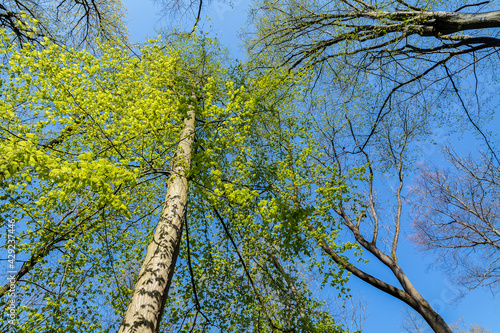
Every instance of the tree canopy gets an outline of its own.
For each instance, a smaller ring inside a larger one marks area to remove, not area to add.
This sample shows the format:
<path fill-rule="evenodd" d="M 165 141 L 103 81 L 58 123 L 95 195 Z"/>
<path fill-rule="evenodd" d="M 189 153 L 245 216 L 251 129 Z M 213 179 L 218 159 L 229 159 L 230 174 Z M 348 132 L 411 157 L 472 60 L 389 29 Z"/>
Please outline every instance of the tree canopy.
<path fill-rule="evenodd" d="M 403 235 L 413 221 L 413 241 L 429 250 L 452 255 L 464 286 L 496 285 L 498 235 L 496 206 L 499 164 L 492 135 L 484 127 L 495 112 L 487 107 L 492 95 L 480 93 L 482 69 L 497 70 L 484 62 L 497 54 L 498 11 L 482 12 L 484 4 L 459 4 L 451 10 L 436 1 L 262 1 L 255 1 L 254 24 L 247 40 L 249 62 L 233 61 L 217 41 L 198 31 L 149 40 L 132 53 L 120 37 L 122 26 L 118 1 L 28 2 L 12 1 L 0 6 L 1 31 L 0 100 L 0 226 L 9 232 L 0 245 L 6 250 L 7 282 L 0 288 L 1 330 L 12 328 L 22 332 L 158 332 L 163 331 L 346 332 L 317 290 L 335 287 L 339 297 L 349 296 L 345 284 L 351 275 L 412 307 L 435 332 L 453 332 L 451 327 L 416 287 L 399 256 Z M 484 147 L 481 164 L 448 151 L 448 158 L 461 180 L 455 181 L 439 168 L 418 164 L 422 142 L 432 141 L 438 127 L 461 131 L 466 125 L 476 132 Z M 389 270 L 391 277 L 369 272 L 363 251 Z M 485 265 L 463 265 L 471 252 L 477 253 Z M 463 82 L 475 82 L 471 90 Z M 317 289 L 310 280 L 320 281 Z"/>
<path fill-rule="evenodd" d="M 311 87 L 309 117 L 314 119 L 314 131 L 326 157 L 324 164 L 335 164 L 340 174 L 362 195 L 354 204 L 350 196 L 339 198 L 334 209 L 357 243 L 391 271 L 398 284 L 389 283 L 388 279 L 372 275 L 360 265 L 343 263 L 323 244 L 324 253 L 363 281 L 404 302 L 417 311 L 435 332 L 451 332 L 451 328 L 432 308 L 410 281 L 398 256 L 402 232 L 413 218 L 417 229 L 414 239 L 428 249 L 454 256 L 448 267 L 461 267 L 457 271 L 465 273 L 464 281 L 470 287 L 495 281 L 496 261 L 496 236 L 497 214 L 490 207 L 489 200 L 496 201 L 494 181 L 498 164 L 494 134 L 486 130 L 487 121 L 494 117 L 496 104 L 491 103 L 494 93 L 488 88 L 493 82 L 484 80 L 482 74 L 487 71 L 493 79 L 498 74 L 488 61 L 497 58 L 498 42 L 498 11 L 486 11 L 487 1 L 475 4 L 463 3 L 444 4 L 437 1 L 340 1 L 256 1 L 253 14 L 255 28 L 247 33 L 247 47 L 254 62 L 263 57 L 270 60 L 270 67 L 309 69 L 315 79 Z M 465 159 L 455 156 L 451 158 L 455 168 L 469 185 L 459 186 L 440 171 L 424 172 L 420 182 L 422 188 L 409 193 L 407 184 L 418 167 L 420 142 L 430 141 L 441 128 L 447 134 L 467 128 L 477 134 L 484 150 L 483 159 L 487 166 L 464 166 Z M 363 166 L 367 167 L 363 178 L 353 178 L 349 173 L 350 168 Z M 465 257 L 474 252 L 487 261 L 483 265 L 474 264 Z M 417 193 L 421 202 L 411 196 Z M 418 209 L 410 216 L 411 207 Z M 472 82 L 472 89 L 468 88 L 466 82 Z"/>
<path fill-rule="evenodd" d="M 42 50 L 28 45 L 18 50 L 4 30 L 2 50 L 9 66 L 2 66 L 2 228 L 15 221 L 17 227 L 15 257 L 22 263 L 2 289 L 3 329 L 10 324 L 10 293 L 15 285 L 16 301 L 14 326 L 26 332 L 85 331 L 104 331 L 117 329 L 138 279 L 145 249 L 155 238 L 153 230 L 158 218 L 162 221 L 161 207 L 168 205 L 172 198 L 162 198 L 176 177 L 190 183 L 177 241 L 179 249 L 175 275 L 157 311 L 158 319 L 173 329 L 200 327 L 206 329 L 271 331 L 275 330 L 334 331 L 340 328 L 314 297 L 301 276 L 306 272 L 324 271 L 326 267 L 315 262 L 299 264 L 303 253 L 311 255 L 316 251 L 314 234 L 336 239 L 336 233 L 330 210 L 331 199 L 323 194 L 336 192 L 343 185 L 332 179 L 326 186 L 322 181 L 336 173 L 335 169 L 313 162 L 317 151 L 304 119 L 296 118 L 295 92 L 302 86 L 300 74 L 293 79 L 285 72 L 262 76 L 246 76 L 240 63 L 227 63 L 217 44 L 205 37 L 186 37 L 166 44 L 156 39 L 141 48 L 141 58 L 131 57 L 124 48 L 102 44 L 98 57 L 85 51 L 68 50 L 45 39 Z M 344 280 L 341 269 L 333 266 L 327 272 L 325 282 L 340 286 Z M 186 134 L 193 139 L 191 160 L 176 160 L 185 150 Z M 315 229 L 312 236 L 306 228 L 326 220 L 333 222 L 325 230 Z M 340 243 L 332 246 L 340 253 L 352 246 Z M 184 129 L 189 119 L 193 122 L 187 133 Z M 190 119 L 191 108 L 196 109 L 196 116 Z M 152 329 L 158 330 L 159 320 Z"/>
<path fill-rule="evenodd" d="M 122 21 L 123 11 L 121 1 L 111 0 L 72 0 L 48 1 L 26 0 L 8 0 L 0 4 L 0 26 L 13 33 L 16 42 L 20 45 L 24 43 L 31 43 L 38 44 L 46 37 L 59 44 L 88 47 L 94 44 L 94 39 L 99 38 L 110 41 L 117 39 L 126 40 L 126 29 Z"/>

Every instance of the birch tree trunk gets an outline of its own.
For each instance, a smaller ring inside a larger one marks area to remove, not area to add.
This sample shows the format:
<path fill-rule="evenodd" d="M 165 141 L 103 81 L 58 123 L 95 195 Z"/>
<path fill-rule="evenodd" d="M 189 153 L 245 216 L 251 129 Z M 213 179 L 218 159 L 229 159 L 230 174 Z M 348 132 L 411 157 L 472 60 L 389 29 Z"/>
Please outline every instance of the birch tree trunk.
<path fill-rule="evenodd" d="M 181 241 L 183 224 L 186 212 L 188 189 L 188 181 L 186 175 L 190 168 L 191 156 L 191 147 L 194 140 L 195 108 L 191 106 L 184 124 L 176 154 L 173 162 L 172 171 L 167 183 L 167 193 L 158 224 L 153 239 L 148 247 L 146 256 L 140 271 L 133 295 L 120 326 L 119 333 L 132 332 L 146 333 L 151 332 L 158 332 L 166 300 L 173 275 Z"/>

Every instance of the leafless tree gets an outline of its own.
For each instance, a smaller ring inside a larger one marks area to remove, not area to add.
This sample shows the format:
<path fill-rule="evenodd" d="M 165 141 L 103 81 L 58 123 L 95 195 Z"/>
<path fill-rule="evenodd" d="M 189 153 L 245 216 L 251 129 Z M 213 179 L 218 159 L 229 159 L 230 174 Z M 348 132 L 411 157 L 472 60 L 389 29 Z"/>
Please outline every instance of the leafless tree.
<path fill-rule="evenodd" d="M 479 286 L 486 286 L 498 291 L 500 279 L 500 168 L 492 157 L 483 153 L 477 157 L 470 155 L 466 158 L 460 157 L 450 146 L 443 150 L 446 157 L 451 166 L 449 170 L 430 165 L 423 166 L 413 191 L 417 199 L 413 204 L 415 233 L 412 239 L 423 249 L 435 253 L 437 262 L 449 271 L 457 276 L 456 281 L 467 289 L 473 289 Z"/>
<path fill-rule="evenodd" d="M 342 299 L 337 297 L 335 300 L 336 310 L 332 310 L 336 313 L 336 317 L 340 318 L 340 323 L 342 323 L 348 332 L 362 332 L 367 318 L 369 314 L 367 308 L 367 302 L 361 294 L 357 296 L 351 296 L 347 299 Z"/>
<path fill-rule="evenodd" d="M 122 22 L 123 8 L 120 0 L 53 0 L 49 1 L 29 0 L 7 0 L 0 3 L 0 26 L 14 33 L 21 45 L 26 42 L 38 44 L 46 37 L 55 42 L 73 46 L 88 46 L 94 43 L 94 38 L 109 39 L 117 38 L 126 39 L 124 26 Z"/>
<path fill-rule="evenodd" d="M 404 308 L 403 312 L 403 316 L 402 329 L 407 333 L 432 333 L 432 331 L 428 325 L 422 319 L 422 318 L 406 308 Z"/>
<path fill-rule="evenodd" d="M 197 0 L 154 0 L 161 8 L 160 12 L 161 18 L 165 20 L 165 22 L 173 28 L 177 28 L 179 23 L 176 19 L 175 24 L 170 18 L 175 17 L 188 20 L 188 24 L 192 26 L 192 32 L 197 27 L 204 9 L 208 5 L 209 1 Z"/>
<path fill-rule="evenodd" d="M 418 316 L 417 316 L 406 308 L 403 310 L 404 316 L 402 326 L 404 332 L 411 333 L 432 333 L 428 325 Z M 454 333 L 491 333 L 491 331 L 486 329 L 482 325 L 471 324 L 468 328 L 465 324 L 463 318 L 457 322 L 450 325 Z"/>
<path fill-rule="evenodd" d="M 453 331 L 456 333 L 491 333 L 491 331 L 486 329 L 482 326 L 481 325 L 471 324 L 468 329 L 464 322 L 462 318 L 459 322 L 452 325 Z"/>

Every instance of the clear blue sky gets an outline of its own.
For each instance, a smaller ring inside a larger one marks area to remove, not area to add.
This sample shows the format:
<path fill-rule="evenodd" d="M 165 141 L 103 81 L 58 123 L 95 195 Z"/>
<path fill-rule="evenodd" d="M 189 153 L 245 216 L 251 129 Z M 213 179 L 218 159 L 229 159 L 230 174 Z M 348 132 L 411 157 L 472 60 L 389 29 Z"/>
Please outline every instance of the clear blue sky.
<path fill-rule="evenodd" d="M 463 318 L 468 326 L 473 323 L 482 325 L 492 332 L 500 333 L 500 300 L 486 290 L 477 290 L 464 297 L 458 302 L 453 302 L 452 297 L 456 288 L 443 272 L 428 269 L 432 260 L 432 256 L 425 257 L 423 253 L 419 252 L 408 242 L 403 239 L 399 248 L 399 262 L 409 277 L 420 292 L 431 304 L 436 311 L 441 314 L 448 323 L 453 323 Z M 403 309 L 405 305 L 397 300 L 353 277 L 348 285 L 354 295 L 361 295 L 367 303 L 367 311 L 369 315 L 365 323 L 364 332 L 369 333 L 396 333 L 403 332 L 401 325 L 404 314 Z M 213 0 L 204 8 L 203 17 L 210 17 L 210 23 L 205 20 L 201 25 L 204 31 L 208 31 L 218 36 L 223 44 L 230 49 L 234 57 L 243 58 L 242 53 L 239 47 L 240 41 L 237 37 L 239 30 L 245 25 L 249 1 L 235 0 L 232 5 L 217 0 Z M 137 42 L 142 42 L 148 37 L 158 36 L 153 28 L 164 26 L 168 23 L 175 26 L 169 17 L 164 17 L 161 21 L 158 13 L 159 7 L 154 5 L 152 1 L 124 0 L 128 12 L 127 21 L 132 38 Z M 395 278 L 380 264 L 376 264 L 374 259 L 367 267 L 368 272 L 376 276 L 385 277 L 396 285 Z M 439 158 L 439 145 L 445 142 L 438 142 L 438 145 L 425 150 L 425 158 L 431 160 Z M 469 143 L 468 147 L 475 146 Z"/>

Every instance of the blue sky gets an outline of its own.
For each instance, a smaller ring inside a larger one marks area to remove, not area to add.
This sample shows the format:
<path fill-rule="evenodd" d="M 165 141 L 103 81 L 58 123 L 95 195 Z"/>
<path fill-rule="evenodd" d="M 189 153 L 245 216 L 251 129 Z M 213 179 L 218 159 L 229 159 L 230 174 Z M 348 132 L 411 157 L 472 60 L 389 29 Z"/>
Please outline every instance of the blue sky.
<path fill-rule="evenodd" d="M 428 269 L 433 259 L 431 255 L 426 256 L 420 252 L 408 242 L 403 240 L 399 248 L 399 262 L 415 286 L 434 308 L 449 324 L 459 321 L 462 317 L 467 325 L 474 323 L 481 325 L 493 332 L 500 332 L 500 300 L 496 298 L 487 290 L 475 290 L 457 302 L 453 300 L 454 291 L 456 287 L 444 273 L 436 269 Z M 348 285 L 351 289 L 354 296 L 361 295 L 366 301 L 368 314 L 363 331 L 367 333 L 374 333 L 378 332 L 395 333 L 403 332 L 401 325 L 404 315 L 403 309 L 405 305 L 397 300 L 353 277 Z M 245 26 L 249 1 L 237 0 L 229 4 L 218 0 L 214 0 L 205 7 L 203 14 L 204 20 L 201 25 L 202 29 L 218 36 L 224 46 L 229 48 L 234 57 L 242 59 L 243 55 L 239 47 L 240 41 L 237 36 L 241 28 Z M 128 26 L 133 40 L 137 42 L 143 41 L 148 37 L 158 36 L 153 27 L 161 27 L 167 24 L 174 25 L 168 16 L 160 20 L 158 13 L 159 8 L 151 1 L 126 0 Z M 381 277 L 386 277 L 388 282 L 392 282 L 397 285 L 394 278 L 387 269 L 373 260 L 366 266 L 366 270 L 373 275 Z M 428 160 L 439 161 L 439 147 L 444 143 L 444 139 L 438 138 L 438 145 L 425 148 L 423 156 Z M 446 138 L 461 146 L 470 149 L 474 147 L 470 137 L 464 137 L 460 143 L 457 138 Z M 209 22 L 205 17 L 210 17 Z"/>

